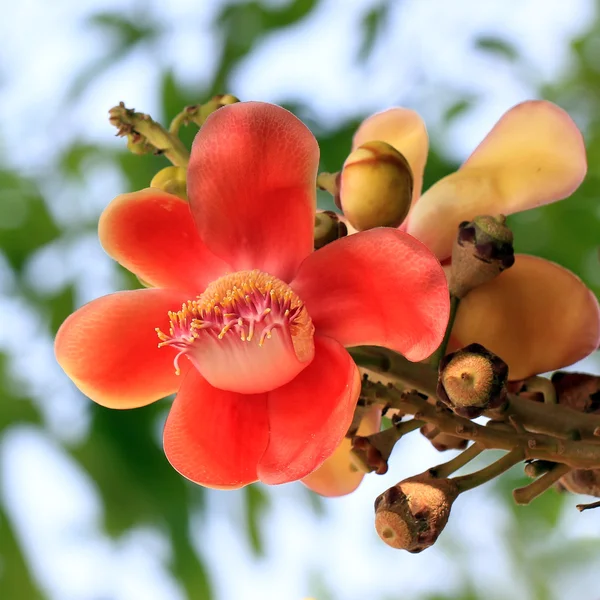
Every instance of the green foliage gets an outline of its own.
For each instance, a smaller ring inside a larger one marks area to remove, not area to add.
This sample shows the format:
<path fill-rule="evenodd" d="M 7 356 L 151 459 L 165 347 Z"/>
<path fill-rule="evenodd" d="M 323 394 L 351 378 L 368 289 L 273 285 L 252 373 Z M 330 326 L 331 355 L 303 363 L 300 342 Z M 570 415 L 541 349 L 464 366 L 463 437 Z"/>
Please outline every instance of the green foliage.
<path fill-rule="evenodd" d="M 385 1 L 375 6 L 365 13 L 362 20 L 363 38 L 358 54 L 358 60 L 362 62 L 366 61 L 369 57 L 374 48 L 377 39 L 385 25 L 388 19 L 390 8 L 390 1 Z"/>
<path fill-rule="evenodd" d="M 509 43 L 507 41 L 497 37 L 489 36 L 481 36 L 476 39 L 474 44 L 477 49 L 497 56 L 512 62 L 516 61 L 519 57 L 517 50 Z"/>

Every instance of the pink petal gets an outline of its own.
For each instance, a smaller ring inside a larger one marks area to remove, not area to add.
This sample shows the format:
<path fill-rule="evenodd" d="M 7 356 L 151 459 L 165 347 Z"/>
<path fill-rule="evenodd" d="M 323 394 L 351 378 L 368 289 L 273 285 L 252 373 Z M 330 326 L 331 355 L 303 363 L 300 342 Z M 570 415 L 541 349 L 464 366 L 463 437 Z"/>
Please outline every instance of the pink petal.
<path fill-rule="evenodd" d="M 407 231 L 425 243 L 441 259 L 449 257 L 459 223 L 479 215 L 494 214 L 512 214 L 567 197 L 575 191 L 585 176 L 587 168 L 586 155 L 582 135 L 568 114 L 556 105 L 545 101 L 528 101 L 515 106 L 503 116 L 460 169 L 438 182 L 424 194 L 409 216 Z"/>
<path fill-rule="evenodd" d="M 175 392 L 181 383 L 181 378 L 176 376 L 173 362 L 176 354 L 172 349 L 159 349 L 155 326 L 168 328 L 168 310 L 177 310 L 186 299 L 181 293 L 170 290 L 145 289 L 117 293 L 102 297 L 87 304 L 68 317 L 59 330 L 55 340 L 55 353 L 58 362 L 68 376 L 82 392 L 99 404 L 113 408 L 131 408 L 143 406 Z M 182 370 L 188 368 L 188 361 L 181 361 Z"/>
<path fill-rule="evenodd" d="M 270 485 L 298 480 L 316 469 L 333 453 L 344 437 L 351 423 L 360 390 L 360 377 L 357 367 L 345 349 L 334 340 L 318 336 L 315 340 L 315 357 L 312 363 L 288 384 L 268 393 L 268 405 L 270 433 L 268 446 L 258 466 L 258 479 Z"/>
<path fill-rule="evenodd" d="M 316 176 L 319 154 L 315 138 L 305 125 L 289 112 L 277 106 L 258 102 L 246 102 L 223 107 L 211 115 L 195 139 L 188 174 L 188 192 L 191 208 L 201 237 L 212 251 L 232 265 L 233 270 L 259 269 L 287 281 L 291 279 L 302 260 L 312 251 L 314 219 L 316 203 Z"/>
<path fill-rule="evenodd" d="M 397 351 L 413 361 L 421 360 L 432 354 L 442 341 L 449 316 L 449 294 L 444 273 L 438 261 L 424 245 L 405 233 L 389 228 L 378 228 L 340 239 L 315 252 L 305 260 L 291 285 L 305 303 L 318 334 L 335 338 L 345 346 L 378 345 Z"/>
<path fill-rule="evenodd" d="M 257 480 L 257 464 L 267 447 L 269 428 L 267 413 L 266 394 L 247 395 L 217 389 L 210 385 L 195 369 L 191 369 L 184 380 L 171 408 L 164 430 L 164 451 L 171 465 L 183 476 L 200 485 L 216 488 L 238 488 Z"/>
<path fill-rule="evenodd" d="M 393 108 L 388 110 L 375 114 L 364 120 L 354 135 L 352 147 L 353 150 L 370 141 L 383 141 L 389 144 L 404 155 L 411 168 L 414 180 L 413 197 L 413 204 L 419 197 L 422 189 L 423 175 L 428 153 L 428 137 L 425 124 L 421 117 L 415 111 L 404 108 Z"/>
<path fill-rule="evenodd" d="M 517 255 L 515 264 L 495 279 L 473 290 L 461 301 L 452 334 L 453 347 L 461 347 L 477 341 L 501 357 L 509 366 L 509 379 L 515 380 L 569 366 L 593 352 L 600 343 L 600 311 L 596 297 L 573 273 L 554 263 L 534 256 Z"/>
<path fill-rule="evenodd" d="M 212 253 L 202 242 L 197 232 L 189 206 L 184 200 L 155 188 L 148 188 L 140 191 L 119 196 L 110 203 L 101 216 L 99 224 L 99 238 L 106 252 L 123 266 L 135 274 L 142 280 L 153 286 L 201 292 L 207 284 L 231 269 L 226 263 Z"/>

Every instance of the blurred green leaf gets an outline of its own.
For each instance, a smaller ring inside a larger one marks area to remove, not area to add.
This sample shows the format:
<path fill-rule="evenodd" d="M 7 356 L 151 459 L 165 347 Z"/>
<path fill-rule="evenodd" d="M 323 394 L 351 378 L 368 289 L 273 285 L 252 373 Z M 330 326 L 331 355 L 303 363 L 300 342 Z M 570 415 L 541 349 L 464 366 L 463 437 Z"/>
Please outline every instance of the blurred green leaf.
<path fill-rule="evenodd" d="M 76 100 L 86 91 L 90 84 L 101 77 L 104 73 L 124 59 L 129 52 L 142 43 L 153 42 L 162 33 L 161 28 L 158 24 L 148 21 L 148 12 L 138 12 L 138 19 L 128 18 L 118 13 L 110 12 L 100 12 L 93 15 L 88 19 L 88 25 L 105 33 L 112 38 L 111 43 L 104 46 L 109 48 L 106 53 L 75 76 L 67 92 L 67 96 L 70 101 Z M 121 99 L 115 99 L 115 103 Z"/>
<path fill-rule="evenodd" d="M 11 171 L 0 170 L 0 247 L 14 270 L 20 272 L 24 264 L 31 254 L 60 235 L 60 231 L 54 222 L 35 184 Z"/>
<path fill-rule="evenodd" d="M 257 1 L 252 1 L 225 5 L 216 18 L 215 25 L 221 33 L 223 41 L 219 63 L 208 96 L 230 91 L 236 93 L 230 89 L 229 78 L 234 68 L 254 47 L 265 35 L 297 23 L 310 14 L 319 4 L 321 0 L 292 0 L 281 6 L 269 6 Z"/>
<path fill-rule="evenodd" d="M 0 503 L 0 597 L 9 600 L 43 600 L 44 596 L 28 566 L 19 541 L 8 517 Z"/>
<path fill-rule="evenodd" d="M 245 487 L 244 489 L 247 532 L 251 547 L 254 553 L 259 556 L 264 555 L 264 546 L 261 533 L 261 522 L 270 504 L 269 498 L 260 484 L 254 484 Z"/>
<path fill-rule="evenodd" d="M 483 36 L 476 38 L 475 43 L 476 48 L 487 53 L 500 57 L 512 62 L 518 59 L 519 55 L 516 49 L 507 41 L 497 37 L 491 36 Z"/>
<path fill-rule="evenodd" d="M 164 413 L 165 405 L 161 402 L 138 409 L 127 411 L 114 411 L 92 404 L 92 425 L 90 434 L 82 444 L 71 449 L 71 453 L 82 465 L 98 485 L 98 490 L 105 507 L 105 524 L 107 532 L 117 537 L 129 529 L 144 523 L 167 529 L 173 548 L 172 569 L 187 590 L 190 599 L 208 600 L 212 597 L 206 569 L 194 549 L 190 536 L 190 498 L 188 482 L 171 467 L 156 440 L 159 422 Z M 198 487 L 193 493 L 202 493 Z"/>
<path fill-rule="evenodd" d="M 384 1 L 369 10 L 363 17 L 362 22 L 362 34 L 363 32 L 362 42 L 358 52 L 358 60 L 362 62 L 366 61 L 371 54 L 375 46 L 376 41 L 387 21 L 389 16 L 390 5 L 389 1 Z"/>

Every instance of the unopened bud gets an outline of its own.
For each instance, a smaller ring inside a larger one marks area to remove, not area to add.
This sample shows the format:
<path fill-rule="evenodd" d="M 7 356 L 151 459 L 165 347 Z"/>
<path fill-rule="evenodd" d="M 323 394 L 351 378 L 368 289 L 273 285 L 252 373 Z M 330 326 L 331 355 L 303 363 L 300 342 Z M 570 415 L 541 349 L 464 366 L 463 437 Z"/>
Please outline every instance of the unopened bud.
<path fill-rule="evenodd" d="M 146 138 L 137 132 L 127 134 L 127 147 L 129 151 L 136 155 L 143 155 L 155 152 L 155 147 L 151 144 L 150 144 Z"/>
<path fill-rule="evenodd" d="M 422 474 L 400 482 L 379 496 L 375 502 L 375 526 L 378 534 L 385 543 L 394 548 L 407 550 L 412 553 L 417 553 L 431 546 L 435 542 L 447 523 L 452 505 L 460 493 L 452 479 L 438 479 Z"/>
<path fill-rule="evenodd" d="M 508 373 L 508 367 L 504 361 L 481 345 L 475 343 L 444 357 L 440 363 L 437 393 L 439 398 L 443 402 L 457 414 L 470 419 L 478 417 L 486 410 L 500 407 L 505 401 L 507 393 L 506 384 Z"/>
<path fill-rule="evenodd" d="M 592 469 L 588 470 L 580 469 L 576 469 L 566 474 L 560 479 L 560 483 L 569 491 L 573 493 L 582 494 L 598 497 L 600 497 L 600 469 Z"/>
<path fill-rule="evenodd" d="M 555 468 L 557 463 L 551 461 L 543 460 L 536 460 L 529 462 L 525 465 L 524 470 L 524 474 L 533 479 L 536 479 L 547 473 L 551 471 Z"/>
<path fill-rule="evenodd" d="M 327 244 L 347 235 L 348 231 L 346 225 L 334 211 L 318 211 L 315 216 L 314 239 L 314 246 L 315 250 L 321 248 Z"/>
<path fill-rule="evenodd" d="M 600 377 L 594 375 L 583 373 L 555 372 L 551 379 L 556 391 L 558 403 L 580 412 L 600 414 Z"/>
<path fill-rule="evenodd" d="M 222 95 L 217 95 L 213 97 L 206 103 L 200 106 L 190 108 L 196 109 L 196 113 L 190 118 L 199 125 L 202 126 L 208 117 L 215 111 L 224 106 L 239 102 L 238 98 L 230 94 L 226 94 Z"/>
<path fill-rule="evenodd" d="M 437 450 L 441 452 L 449 450 L 465 450 L 469 441 L 447 433 L 440 433 L 438 428 L 434 424 L 427 423 L 420 429 L 420 433 L 429 440 L 432 446 Z"/>
<path fill-rule="evenodd" d="M 186 200 L 187 200 L 186 185 L 186 169 L 182 167 L 171 166 L 163 169 L 154 176 L 150 184 L 150 187 L 157 188 Z"/>
<path fill-rule="evenodd" d="M 410 208 L 413 188 L 413 177 L 411 169 L 405 157 L 389 144 L 379 141 L 371 141 L 354 150 L 345 161 L 341 174 L 339 185 L 339 199 L 342 210 L 352 226 L 360 231 L 382 226 L 397 227 L 403 222 Z"/>
<path fill-rule="evenodd" d="M 466 296 L 472 289 L 489 281 L 514 264 L 513 233 L 505 224 L 506 218 L 502 215 L 497 216 L 480 216 L 469 222 L 462 222 L 459 226 L 458 235 L 455 241 L 452 254 L 452 267 L 450 281 L 450 290 L 453 295 L 459 298 Z"/>

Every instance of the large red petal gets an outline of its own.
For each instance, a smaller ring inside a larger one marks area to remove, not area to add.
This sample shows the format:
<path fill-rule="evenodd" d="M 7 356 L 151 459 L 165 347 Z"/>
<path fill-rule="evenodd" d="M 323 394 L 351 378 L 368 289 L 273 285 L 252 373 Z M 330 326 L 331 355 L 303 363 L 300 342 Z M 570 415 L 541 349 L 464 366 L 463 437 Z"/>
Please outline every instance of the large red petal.
<path fill-rule="evenodd" d="M 344 437 L 351 423 L 360 390 L 360 377 L 357 367 L 345 349 L 336 341 L 328 338 L 315 337 L 315 357 L 311 364 L 289 383 L 267 394 L 270 433 L 268 446 L 258 465 L 258 478 L 269 485 L 294 481 L 306 476 L 320 466 L 336 449 Z"/>
<path fill-rule="evenodd" d="M 147 289 L 116 293 L 95 300 L 85 305 L 67 318 L 58 331 L 55 342 L 55 352 L 58 363 L 81 391 L 97 403 L 112 408 L 131 408 L 143 406 L 175 392 L 181 383 L 181 378 L 176 376 L 173 361 L 176 354 L 172 348 L 159 349 L 155 326 L 167 331 L 169 327 L 168 310 L 178 310 L 186 298 L 181 293 L 170 290 Z M 189 361 L 181 361 L 181 367 L 187 368 Z"/>
<path fill-rule="evenodd" d="M 190 369 L 175 399 L 165 425 L 164 436 L 164 450 L 169 461 L 178 472 L 195 483 L 205 486 L 219 488 L 238 488 L 257 480 L 257 465 L 267 446 L 269 428 L 267 414 L 266 394 L 246 395 L 218 389 L 209 384 L 195 369 Z"/>
<path fill-rule="evenodd" d="M 435 351 L 442 341 L 449 316 L 449 294 L 444 273 L 435 256 L 421 243 L 407 234 L 391 228 L 379 228 L 355 234 L 334 242 L 313 253 L 305 260 L 291 285 L 305 303 L 318 333 L 335 338 L 346 346 L 367 345 L 380 345 L 401 353 L 412 361 L 422 360 Z"/>
<path fill-rule="evenodd" d="M 110 203 L 101 216 L 99 224 L 99 236 L 103 247 L 110 256 L 145 282 L 157 287 L 192 290 L 197 293 L 203 291 L 207 284 L 231 269 L 226 263 L 212 253 L 203 243 L 198 235 L 189 205 L 184 200 L 155 188 L 149 188 L 140 191 L 119 196 Z"/>
<path fill-rule="evenodd" d="M 201 237 L 212 251 L 233 266 L 234 270 L 259 269 L 287 281 L 291 279 L 302 260 L 312 251 L 314 219 L 316 203 L 316 177 L 319 155 L 317 142 L 306 126 L 291 113 L 277 106 L 258 102 L 248 102 L 225 106 L 211 115 L 195 139 L 188 171 L 188 192 L 191 208 Z"/>

